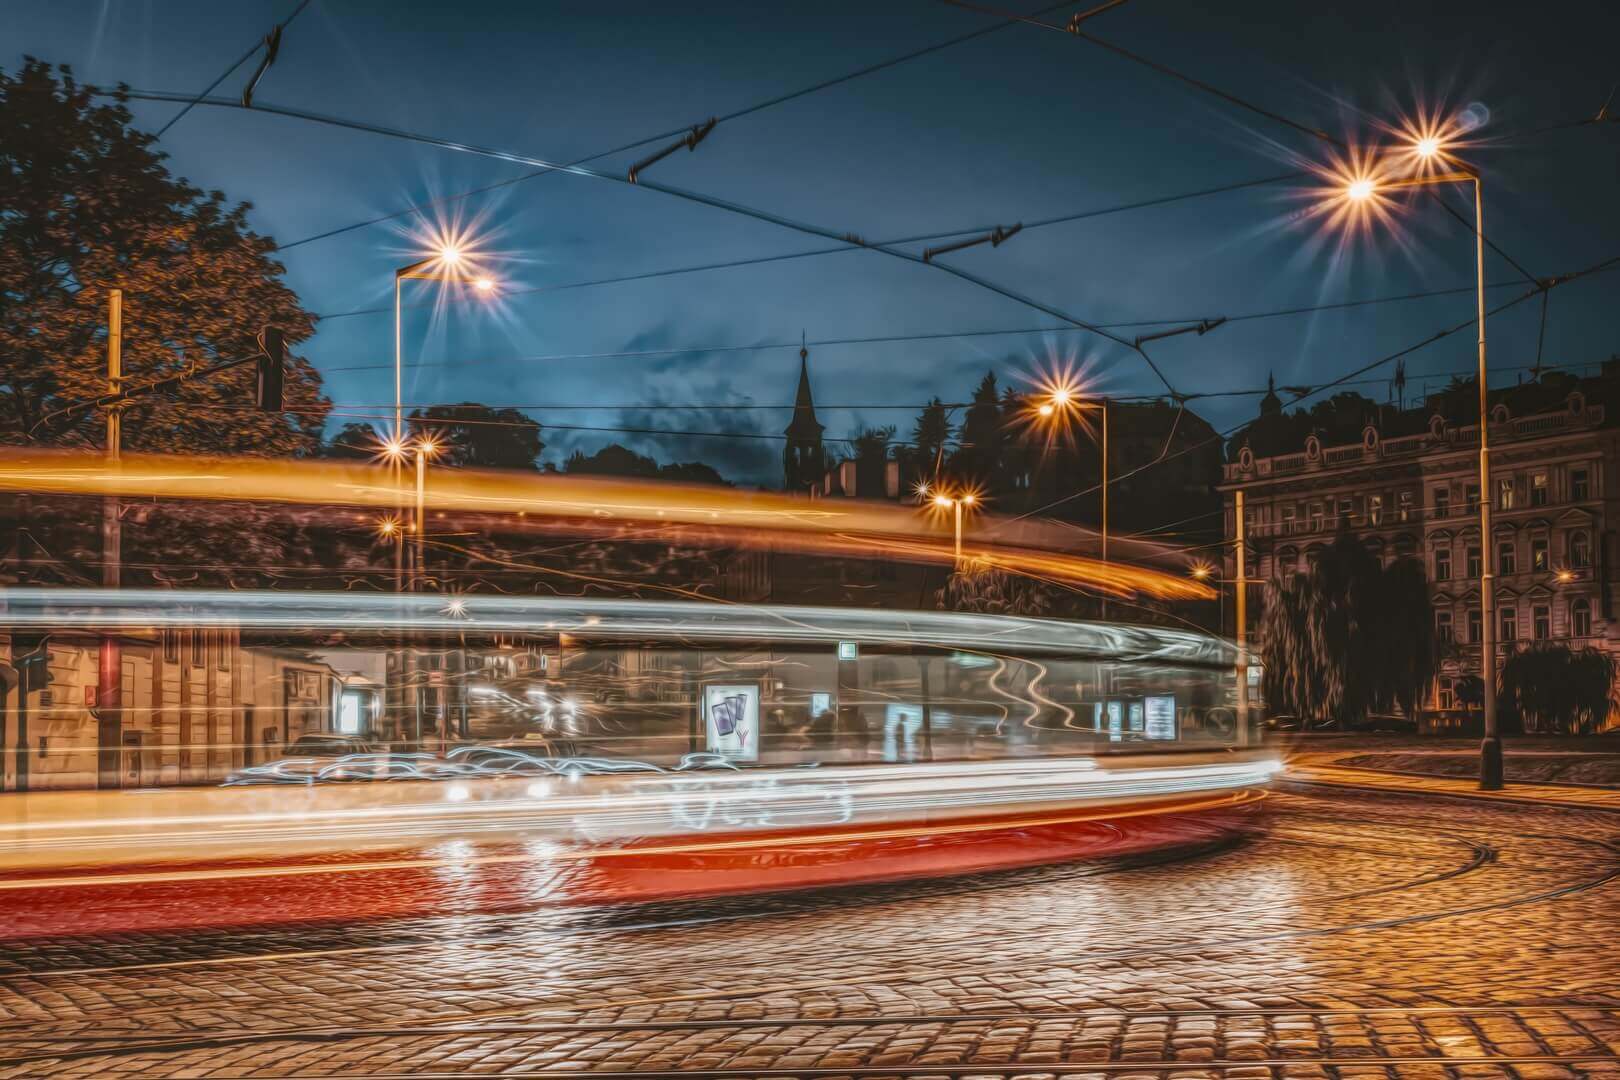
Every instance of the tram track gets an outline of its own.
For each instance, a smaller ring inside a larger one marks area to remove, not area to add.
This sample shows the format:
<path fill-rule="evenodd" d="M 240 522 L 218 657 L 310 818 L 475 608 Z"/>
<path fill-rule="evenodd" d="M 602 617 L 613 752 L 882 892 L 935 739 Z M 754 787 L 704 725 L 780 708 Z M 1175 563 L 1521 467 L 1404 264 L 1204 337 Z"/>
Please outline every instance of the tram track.
<path fill-rule="evenodd" d="M 1358 1009 L 1194 1010 L 1096 1011 L 1084 1014 L 1024 1012 L 981 1017 L 977 1014 L 949 1014 L 888 1017 L 775 1018 L 714 1021 L 592 1021 L 565 1019 L 502 1026 L 479 1022 L 512 1016 L 567 1016 L 538 1006 L 484 1011 L 401 1028 L 294 1028 L 247 1031 L 160 1033 L 137 1037 L 118 1035 L 95 1038 L 63 1034 L 53 1041 L 79 1044 L 72 1050 L 0 1059 L 0 1067 L 44 1061 L 123 1057 L 145 1053 L 179 1053 L 219 1046 L 282 1041 L 332 1043 L 363 1039 L 419 1037 L 429 1033 L 445 1038 L 518 1032 L 693 1030 L 809 1026 L 871 1026 L 930 1023 L 961 1023 L 982 1019 L 998 1022 L 1040 1022 L 1078 1015 L 1214 1016 L 1407 1014 L 1441 1011 L 1509 1014 L 1556 1008 L 1620 1008 L 1612 1003 L 1591 1001 L 1561 1006 L 1414 1009 L 1395 1007 Z M 1620 877 L 1620 864 L 1599 876 L 1507 900 L 1454 907 L 1385 919 L 1211 941 L 1179 942 L 1101 951 L 1066 959 L 1068 964 L 1085 964 L 1196 952 L 1200 955 L 1285 940 L 1324 938 L 1346 933 L 1426 923 L 1480 912 L 1505 910 L 1584 892 Z M 681 1003 L 699 1003 L 762 997 L 782 993 L 902 981 L 912 982 L 961 972 L 953 969 L 759 986 L 737 991 L 688 993 L 580 1005 L 573 1014 Z M 1445 873 L 1448 878 L 1474 871 L 1494 861 L 1494 849 L 1479 843 L 1469 864 Z M 795 1071 L 740 1070 L 712 1075 L 800 1075 Z M 864 1075 L 849 1069 L 803 1075 Z M 1395 885 L 1345 896 L 1390 891 Z M 3 1041 L 34 1042 L 26 1036 Z M 904 1075 L 890 1071 L 869 1075 Z M 1151 1067 L 1132 1061 L 1131 1068 Z M 931 1062 L 922 1071 L 935 1070 Z"/>
<path fill-rule="evenodd" d="M 765 1017 L 703 1020 L 580 1021 L 446 1026 L 419 1025 L 292 1029 L 263 1032 L 217 1033 L 180 1038 L 158 1034 L 139 1036 L 77 1036 L 65 1040 L 79 1045 L 70 1048 L 0 1058 L 0 1068 L 138 1054 L 181 1053 L 271 1043 L 329 1043 L 360 1039 L 418 1039 L 432 1036 L 447 1041 L 476 1037 L 601 1034 L 628 1036 L 688 1032 L 805 1029 L 944 1028 L 987 1024 L 1037 1026 L 1104 1021 L 1284 1018 L 1380 1018 L 1469 1020 L 1482 1017 L 1568 1017 L 1594 1013 L 1620 1019 L 1620 997 L 1603 1000 L 1569 1000 L 1528 1005 L 1378 1006 L 1140 1009 L 1096 1008 L 1066 1011 L 1016 1011 L 892 1014 L 836 1017 Z M 981 1069 L 1055 1070 L 1093 1068 L 1100 1064 L 1135 1069 L 1155 1067 L 1141 1061 L 1115 1058 L 1060 1063 L 975 1060 L 960 1067 Z M 811 1069 L 742 1067 L 713 1071 L 713 1076 L 865 1074 L 861 1067 Z M 1601 1049 L 1579 1054 L 1482 1058 L 1489 1061 L 1620 1060 L 1620 1055 Z M 711 1075 L 711 1071 L 612 1070 L 604 1072 L 566 1071 L 554 1075 Z M 1437 1055 L 1405 1057 L 1398 1060 L 1464 1064 L 1475 1059 Z M 1375 1055 L 1347 1057 L 1342 1060 L 1364 1064 L 1392 1063 L 1397 1059 Z M 941 1063 L 927 1062 L 904 1066 L 901 1072 L 932 1072 Z M 1292 1063 L 1326 1060 L 1290 1056 L 1275 1060 Z M 1172 1061 L 1158 1067 L 1183 1067 L 1204 1062 Z M 1232 1066 L 1260 1064 L 1248 1058 L 1230 1062 Z M 871 1075 L 897 1075 L 892 1070 Z"/>

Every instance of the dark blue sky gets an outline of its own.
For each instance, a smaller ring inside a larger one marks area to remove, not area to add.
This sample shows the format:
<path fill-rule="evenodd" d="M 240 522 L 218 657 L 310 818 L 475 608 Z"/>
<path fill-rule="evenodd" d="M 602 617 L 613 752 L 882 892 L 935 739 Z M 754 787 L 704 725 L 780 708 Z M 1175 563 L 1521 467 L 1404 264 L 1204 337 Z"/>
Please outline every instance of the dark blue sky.
<path fill-rule="evenodd" d="M 791 404 L 800 331 L 819 339 L 1059 326 L 1059 321 L 931 269 L 862 251 L 632 283 L 524 295 L 523 289 L 825 246 L 806 236 L 627 186 L 556 174 L 470 200 L 450 213 L 478 226 L 506 284 L 501 302 L 419 310 L 407 323 L 407 403 L 471 400 L 539 408 L 552 460 L 617 438 L 555 425 L 781 432 L 787 412 L 639 410 L 636 405 Z M 718 127 L 697 152 L 670 156 L 649 177 L 872 239 L 1031 220 L 1273 175 L 1325 154 L 1321 144 L 1064 35 L 1021 25 Z M 560 161 L 739 108 L 995 21 L 927 0 L 853 4 L 576 4 L 315 0 L 290 29 L 257 99 Z M 1486 234 L 1537 275 L 1558 275 L 1620 253 L 1620 124 L 1514 139 L 1513 132 L 1592 116 L 1619 79 L 1620 8 L 1604 0 L 1540 6 L 1366 1 L 1325 14 L 1288 2 L 1216 5 L 1135 0 L 1090 22 L 1091 32 L 1317 127 L 1352 138 L 1418 104 L 1488 105 L 1487 144 L 1469 154 L 1486 178 Z M 962 267 L 1094 322 L 1185 320 L 1471 284 L 1472 242 L 1462 227 L 1423 201 L 1401 215 L 1401 240 L 1379 234 L 1344 248 L 1300 215 L 1300 188 L 1280 185 L 1040 229 L 951 257 Z M 265 115 L 199 107 L 163 138 L 175 172 L 255 204 L 254 225 L 283 243 L 527 171 L 526 167 Z M 24 53 L 71 64 L 85 81 L 197 93 L 293 7 L 292 1 L 10 0 L 0 65 L 15 67 Z M 867 423 L 911 424 L 911 413 L 876 408 L 962 398 L 987 366 L 1010 376 L 1074 356 L 1108 394 L 1152 393 L 1160 385 L 1132 354 L 1084 332 L 1061 332 L 812 348 L 815 390 L 822 409 L 831 436 Z M 1468 317 L 1473 297 L 1465 295 L 1241 323 L 1148 346 L 1180 391 L 1215 391 L 1324 380 Z M 392 273 L 414 246 L 396 223 L 288 250 L 282 259 L 307 308 L 326 314 L 389 306 Z M 386 312 L 325 320 L 304 351 L 324 373 L 339 411 L 374 412 L 391 401 L 391 321 Z M 1553 292 L 1544 351 L 1551 364 L 1595 364 L 1620 349 L 1617 272 Z M 761 440 L 616 437 L 663 460 L 705 458 L 742 481 L 778 478 L 780 444 Z M 1492 364 L 1505 381 L 1534 360 L 1540 304 L 1532 301 L 1490 322 Z M 1462 333 L 1408 360 L 1409 394 L 1472 364 L 1472 337 Z M 792 342 L 790 347 L 646 357 L 559 358 L 576 354 Z M 1195 407 L 1219 428 L 1248 417 L 1255 398 L 1218 398 Z M 178 107 L 136 103 L 138 121 L 157 129 Z M 1516 272 L 1492 256 L 1488 279 L 1511 282 Z M 239 94 L 251 62 L 219 90 Z M 410 296 L 427 305 L 435 286 L 413 284 Z M 638 153 L 601 162 L 617 171 Z"/>

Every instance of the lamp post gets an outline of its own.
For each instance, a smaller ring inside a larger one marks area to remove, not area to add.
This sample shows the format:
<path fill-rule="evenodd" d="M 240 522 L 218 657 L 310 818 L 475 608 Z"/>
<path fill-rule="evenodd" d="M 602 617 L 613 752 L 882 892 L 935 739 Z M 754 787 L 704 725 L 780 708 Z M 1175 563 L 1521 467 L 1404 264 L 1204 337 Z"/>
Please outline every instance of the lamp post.
<path fill-rule="evenodd" d="M 1472 171 L 1454 167 L 1452 171 L 1392 179 L 1363 175 L 1349 179 L 1342 194 L 1354 202 L 1367 203 L 1383 190 L 1447 184 L 1472 184 L 1475 220 L 1476 305 L 1478 333 L 1477 370 L 1479 413 L 1479 444 L 1480 520 L 1482 556 L 1480 578 L 1482 626 L 1483 739 L 1481 744 L 1480 789 L 1497 790 L 1503 786 L 1502 750 L 1497 716 L 1494 581 L 1490 548 L 1492 496 L 1488 432 L 1489 418 L 1485 319 L 1484 248 L 1482 217 L 1482 187 L 1480 177 Z M 1422 163 L 1448 159 L 1440 136 L 1427 134 L 1413 140 L 1411 151 Z"/>
<path fill-rule="evenodd" d="M 1100 414 L 1099 442 L 1101 474 L 1100 487 L 1100 550 L 1102 562 L 1106 564 L 1108 560 L 1109 462 L 1108 407 L 1106 399 L 1100 397 L 1094 402 L 1078 402 L 1076 393 L 1071 387 L 1060 385 L 1047 392 L 1036 409 L 1037 415 L 1044 420 L 1055 423 L 1062 419 L 1069 411 L 1084 408 L 1096 409 Z"/>
<path fill-rule="evenodd" d="M 954 511 L 954 556 L 955 566 L 959 570 L 962 564 L 962 536 L 964 507 L 971 507 L 977 504 L 976 496 L 971 491 L 954 496 L 939 492 L 932 496 L 933 505 L 943 510 L 949 509 Z M 927 495 L 927 490 L 923 489 L 922 494 Z"/>

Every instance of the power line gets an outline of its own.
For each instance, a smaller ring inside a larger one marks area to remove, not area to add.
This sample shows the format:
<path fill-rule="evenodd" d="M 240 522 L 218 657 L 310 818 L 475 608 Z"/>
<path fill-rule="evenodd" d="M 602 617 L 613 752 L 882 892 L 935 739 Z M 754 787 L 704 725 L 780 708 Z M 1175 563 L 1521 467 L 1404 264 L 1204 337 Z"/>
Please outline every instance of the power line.
<path fill-rule="evenodd" d="M 1007 18 L 997 23 L 920 48 L 715 117 L 717 123 L 726 123 L 852 81 L 990 34 L 1014 25 L 1015 19 Z M 329 230 L 278 246 L 277 250 L 282 252 L 310 243 L 414 214 L 429 208 L 456 203 L 475 195 L 482 194 L 551 174 L 557 169 L 546 167 L 507 180 L 419 203 L 400 211 Z M 570 164 L 583 165 L 655 142 L 670 139 L 688 130 L 683 127 L 651 135 L 574 160 Z M 1043 14 L 1073 5 L 1076 0 L 1065 0 L 1036 10 L 1035 14 Z M 204 91 L 204 97 L 219 83 Z"/>

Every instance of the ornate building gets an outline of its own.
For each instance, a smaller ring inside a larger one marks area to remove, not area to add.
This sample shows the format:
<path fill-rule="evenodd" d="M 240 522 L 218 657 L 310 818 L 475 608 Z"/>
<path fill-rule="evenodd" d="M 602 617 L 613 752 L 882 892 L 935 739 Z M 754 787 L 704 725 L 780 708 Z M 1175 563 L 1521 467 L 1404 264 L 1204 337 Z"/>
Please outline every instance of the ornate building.
<path fill-rule="evenodd" d="M 800 345 L 801 368 L 792 418 L 785 431 L 787 441 L 784 450 L 784 489 L 789 492 L 806 492 L 823 481 L 826 470 L 826 459 L 822 441 L 823 425 L 817 420 L 807 369 L 808 348 Z"/>
<path fill-rule="evenodd" d="M 1248 575 L 1259 580 L 1298 573 L 1345 528 L 1386 561 L 1405 555 L 1422 559 L 1442 662 L 1430 696 L 1433 727 L 1457 726 L 1464 716 L 1454 689 L 1460 677 L 1481 673 L 1480 560 L 1490 558 L 1496 571 L 1497 667 L 1515 650 L 1541 640 L 1620 653 L 1620 624 L 1613 612 L 1620 486 L 1620 420 L 1614 399 L 1620 392 L 1620 366 L 1610 363 L 1599 378 L 1550 373 L 1538 381 L 1491 393 L 1492 537 L 1480 537 L 1477 407 L 1470 409 L 1471 383 L 1431 396 L 1420 409 L 1399 409 L 1347 394 L 1326 407 L 1285 415 L 1273 393 L 1262 403 L 1261 416 L 1231 442 L 1222 482 L 1226 537 L 1234 537 L 1234 494 L 1244 491 Z M 1250 602 L 1251 636 L 1258 622 L 1260 603 Z M 1228 545 L 1226 578 L 1235 575 L 1234 554 Z"/>

